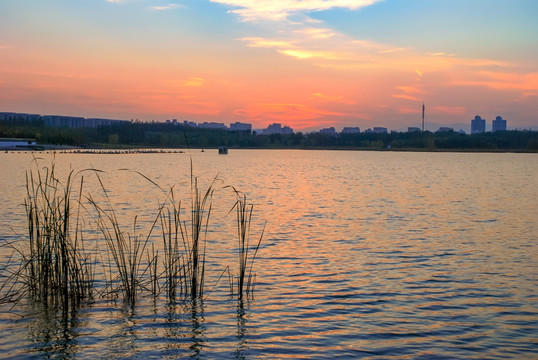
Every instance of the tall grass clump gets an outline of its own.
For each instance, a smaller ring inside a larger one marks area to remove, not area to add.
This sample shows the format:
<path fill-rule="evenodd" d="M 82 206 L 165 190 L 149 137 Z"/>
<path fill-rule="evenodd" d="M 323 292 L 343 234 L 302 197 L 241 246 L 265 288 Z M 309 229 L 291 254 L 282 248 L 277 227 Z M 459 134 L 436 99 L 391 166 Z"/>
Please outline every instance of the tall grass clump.
<path fill-rule="evenodd" d="M 189 225 L 184 221 L 180 221 L 180 231 L 186 255 L 186 275 L 187 291 L 192 298 L 199 297 L 203 297 L 204 289 L 207 234 L 208 226 L 212 208 L 212 195 L 213 197 L 215 178 L 204 193 L 198 186 L 198 179 L 191 174 L 191 187 L 190 232 Z"/>
<path fill-rule="evenodd" d="M 54 162 L 42 171 L 35 159 L 36 168 L 28 171 L 26 175 L 26 197 L 24 203 L 27 219 L 28 241 L 24 241 L 24 237 L 8 245 L 13 251 L 13 259 L 20 259 L 19 269 L 12 271 L 8 281 L 14 285 L 10 290 L 10 298 L 16 302 L 26 296 L 46 306 L 61 308 L 65 311 L 76 308 L 82 301 L 91 299 L 93 295 L 94 265 L 90 256 L 85 250 L 82 232 L 79 228 L 80 212 L 80 198 L 83 186 L 83 176 L 80 181 L 78 206 L 76 212 L 72 206 L 72 193 L 75 174 L 72 170 L 65 181 L 61 181 L 56 175 Z M 75 215 L 75 225 L 70 223 Z"/>
<path fill-rule="evenodd" d="M 63 181 L 56 176 L 54 161 L 51 166 L 29 170 L 26 175 L 26 194 L 24 204 L 27 218 L 28 236 L 6 244 L 13 251 L 7 265 L 2 267 L 2 283 L 0 287 L 0 303 L 9 302 L 16 303 L 22 299 L 28 298 L 45 305 L 58 307 L 65 310 L 74 309 L 84 301 L 92 300 L 94 296 L 112 299 L 120 298 L 133 307 L 140 293 L 150 293 L 156 298 L 164 292 L 170 303 L 180 299 L 203 300 L 209 291 L 205 290 L 207 251 L 209 227 L 213 209 L 213 197 L 219 177 L 214 178 L 206 188 L 201 188 L 191 169 L 189 200 L 177 201 L 174 186 L 166 191 L 143 174 L 136 172 L 157 187 L 166 200 L 158 199 L 157 213 L 148 221 L 146 216 L 135 216 L 131 227 L 121 223 L 122 217 L 116 214 L 113 203 L 100 176 L 101 170 L 89 169 L 94 174 L 104 195 L 96 197 L 83 193 L 84 177 L 80 175 L 80 184 L 75 183 L 82 171 L 76 173 L 71 170 Z M 253 267 L 265 229 L 257 240 L 251 243 L 251 229 L 253 205 L 248 203 L 245 195 L 229 185 L 235 191 L 236 201 L 227 214 L 236 211 L 238 274 L 231 274 L 227 265 L 216 281 L 214 288 L 227 271 L 232 293 L 237 295 L 240 300 L 252 298 L 256 276 Z M 91 228 L 92 238 L 97 233 L 92 252 L 86 250 L 87 241 L 83 236 L 89 232 L 81 227 L 89 224 Z M 96 273 L 97 263 L 104 268 Z M 105 279 L 96 280 L 96 274 Z M 142 227 L 140 219 L 145 219 Z"/>
<path fill-rule="evenodd" d="M 109 261 L 111 260 L 115 266 L 110 270 L 110 279 L 108 286 L 112 287 L 105 293 L 112 294 L 122 293 L 124 301 L 132 305 L 136 302 L 137 294 L 140 289 L 147 289 L 150 282 L 149 288 L 155 289 L 156 277 L 154 264 L 157 260 L 155 254 L 149 257 L 148 247 L 152 233 L 160 216 L 156 217 L 146 235 L 137 233 L 137 216 L 134 217 L 132 233 L 123 231 L 109 198 L 106 190 L 101 178 L 97 176 L 98 180 L 103 191 L 107 202 L 106 207 L 99 205 L 90 194 L 87 198 L 97 212 L 96 224 L 106 242 Z M 144 255 L 148 256 L 150 262 L 144 262 Z M 153 274 L 148 280 L 146 274 Z M 162 210 L 161 206 L 158 213 Z"/>
<path fill-rule="evenodd" d="M 230 211 L 236 210 L 237 233 L 238 241 L 237 245 L 238 263 L 237 286 L 237 294 L 239 299 L 252 297 L 254 289 L 255 275 L 253 272 L 253 265 L 263 237 L 264 229 L 257 242 L 253 247 L 250 243 L 250 232 L 252 220 L 253 205 L 247 203 L 246 195 L 234 189 L 238 199 Z"/>
<path fill-rule="evenodd" d="M 184 295 L 187 291 L 187 267 L 185 258 L 187 253 L 186 246 L 184 243 L 182 233 L 182 226 L 180 216 L 181 202 L 176 204 L 173 189 L 170 190 L 170 201 L 172 205 L 163 209 L 160 213 L 160 223 L 163 245 L 163 275 L 165 279 L 164 287 L 168 298 L 170 302 L 174 302 L 178 295 Z M 154 273 L 157 273 L 157 262 L 155 262 Z M 154 281 L 157 283 L 157 276 Z"/>

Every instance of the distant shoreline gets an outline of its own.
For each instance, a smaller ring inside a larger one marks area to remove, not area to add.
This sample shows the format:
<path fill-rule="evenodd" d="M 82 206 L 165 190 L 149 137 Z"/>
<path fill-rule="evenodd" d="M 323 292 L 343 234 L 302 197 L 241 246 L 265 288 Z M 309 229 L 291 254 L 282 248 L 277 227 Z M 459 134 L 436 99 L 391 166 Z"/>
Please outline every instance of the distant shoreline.
<path fill-rule="evenodd" d="M 127 146 L 110 147 L 92 146 L 81 147 L 65 145 L 54 145 L 38 144 L 38 145 L 26 147 L 0 147 L 0 152 L 7 153 L 34 152 L 38 153 L 51 151 L 61 153 L 86 154 L 150 154 L 175 153 L 179 154 L 193 152 L 217 152 L 219 148 L 211 147 L 176 148 L 166 147 L 161 148 L 153 147 Z M 537 149 L 434 149 L 412 148 L 400 148 L 378 149 L 355 147 L 253 147 L 228 147 L 232 152 L 235 150 L 293 150 L 316 151 L 357 151 L 380 152 L 410 152 L 433 153 L 538 153 Z"/>

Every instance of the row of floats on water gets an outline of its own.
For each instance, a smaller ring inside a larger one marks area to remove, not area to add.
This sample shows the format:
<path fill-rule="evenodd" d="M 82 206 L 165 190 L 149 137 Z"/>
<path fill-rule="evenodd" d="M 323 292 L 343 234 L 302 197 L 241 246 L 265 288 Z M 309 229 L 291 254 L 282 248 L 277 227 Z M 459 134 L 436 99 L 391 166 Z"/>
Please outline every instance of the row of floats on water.
<path fill-rule="evenodd" d="M 47 153 L 51 152 L 58 153 L 90 154 L 135 154 L 158 153 L 186 153 L 182 150 L 145 150 L 141 149 L 131 150 L 107 150 L 85 149 L 86 150 L 78 149 L 71 149 L 59 150 L 55 149 L 51 150 L 37 149 L 30 149 L 15 148 L 11 149 L 5 149 L 5 153 L 10 153 L 8 152 L 17 153 L 25 152 L 43 151 Z M 222 155 L 228 154 L 228 149 L 225 145 L 218 148 L 218 153 Z M 203 148 L 200 152 L 205 152 Z"/>

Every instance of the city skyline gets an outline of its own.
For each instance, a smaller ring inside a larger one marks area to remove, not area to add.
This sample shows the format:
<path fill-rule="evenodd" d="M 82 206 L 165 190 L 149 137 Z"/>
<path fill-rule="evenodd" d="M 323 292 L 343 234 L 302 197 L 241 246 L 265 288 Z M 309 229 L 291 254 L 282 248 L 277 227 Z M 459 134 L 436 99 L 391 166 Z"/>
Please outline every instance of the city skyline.
<path fill-rule="evenodd" d="M 537 128 L 538 93 L 538 26 L 534 20 L 538 3 L 531 0 L 459 0 L 448 2 L 413 0 L 250 1 L 234 0 L 192 1 L 106 0 L 75 2 L 65 0 L 20 2 L 7 0 L 0 4 L 0 110 L 13 112 L 65 114 L 95 118 L 132 119 L 164 121 L 173 118 L 189 119 L 196 122 L 250 123 L 255 130 L 279 123 L 304 132 L 333 127 L 340 129 L 353 127 L 403 129 L 422 126 L 422 103 L 426 104 L 426 128 L 468 123 L 477 114 L 484 114 L 488 123 L 498 115 L 509 120 L 509 128 Z"/>
<path fill-rule="evenodd" d="M 42 121 L 47 126 L 56 127 L 77 128 L 84 127 L 95 128 L 101 126 L 108 126 L 118 122 L 155 123 L 155 120 L 149 121 L 117 119 L 91 118 L 79 117 L 64 115 L 48 115 L 8 112 L 0 112 L 0 123 L 5 122 L 21 121 L 25 122 Z M 407 130 L 403 129 L 392 129 L 380 126 L 365 128 L 362 132 L 367 133 L 410 132 L 437 132 L 456 131 L 460 133 L 479 134 L 479 133 L 512 130 L 529 130 L 533 131 L 533 129 L 515 129 L 508 126 L 508 120 L 498 115 L 491 121 L 491 125 L 487 125 L 487 120 L 479 115 L 477 115 L 470 121 L 469 125 L 461 124 L 457 126 L 438 126 L 435 130 L 431 127 L 425 130 L 415 126 L 408 126 Z M 246 131 L 253 132 L 259 135 L 284 134 L 283 135 L 296 133 L 292 128 L 285 124 L 277 123 L 273 123 L 264 128 L 253 128 L 251 123 L 234 122 L 230 122 L 228 127 L 225 123 L 219 122 L 203 122 L 199 123 L 190 120 L 166 119 L 162 124 L 181 126 L 237 131 Z M 327 127 L 321 126 L 319 129 L 308 131 L 304 133 L 318 133 L 328 135 L 361 133 L 359 126 L 344 127 L 337 130 L 333 126 Z M 298 130 L 297 133 L 302 133 L 304 131 Z M 423 107 L 423 118 L 424 116 L 424 104 Z"/>

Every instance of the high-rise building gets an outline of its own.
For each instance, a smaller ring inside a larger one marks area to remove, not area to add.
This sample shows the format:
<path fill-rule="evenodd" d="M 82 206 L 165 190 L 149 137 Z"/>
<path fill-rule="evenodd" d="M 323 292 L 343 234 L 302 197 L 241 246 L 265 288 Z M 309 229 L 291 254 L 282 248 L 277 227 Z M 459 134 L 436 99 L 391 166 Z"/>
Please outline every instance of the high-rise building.
<path fill-rule="evenodd" d="M 341 132 L 343 134 L 353 134 L 360 133 L 360 128 L 358 127 L 344 127 Z"/>
<path fill-rule="evenodd" d="M 288 126 L 286 126 L 282 127 L 282 125 L 278 123 L 273 123 L 263 130 L 263 134 L 265 135 L 278 134 L 293 134 L 293 129 L 292 129 Z"/>
<path fill-rule="evenodd" d="M 506 131 L 507 129 L 507 121 L 500 116 L 497 116 L 495 120 L 492 121 L 492 130 L 493 132 L 498 131 Z"/>
<path fill-rule="evenodd" d="M 252 125 L 248 123 L 234 122 L 236 123 L 230 123 L 230 130 L 241 131 L 251 131 L 252 129 Z"/>
<path fill-rule="evenodd" d="M 321 134 L 333 136 L 336 135 L 336 131 L 334 127 L 330 127 L 328 128 L 320 129 L 319 132 Z"/>
<path fill-rule="evenodd" d="M 388 131 L 388 129 L 384 127 L 374 127 L 373 130 L 374 133 L 379 133 L 377 134 L 383 133 L 387 133 Z"/>
<path fill-rule="evenodd" d="M 477 114 L 473 120 L 471 120 L 471 134 L 485 133 L 486 124 L 486 120 L 482 118 L 478 115 Z"/>

